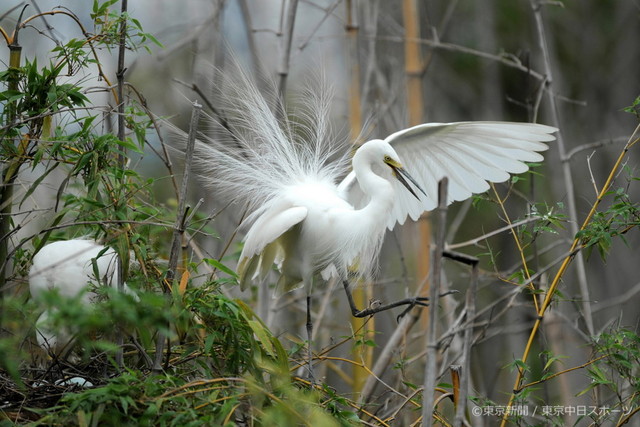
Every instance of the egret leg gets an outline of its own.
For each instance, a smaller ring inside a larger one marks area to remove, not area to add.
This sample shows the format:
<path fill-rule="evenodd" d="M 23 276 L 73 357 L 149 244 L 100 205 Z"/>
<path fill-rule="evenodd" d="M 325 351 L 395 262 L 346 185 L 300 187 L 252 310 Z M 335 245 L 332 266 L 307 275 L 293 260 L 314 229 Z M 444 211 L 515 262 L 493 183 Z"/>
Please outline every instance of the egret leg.
<path fill-rule="evenodd" d="M 306 301 L 306 313 L 307 317 L 306 326 L 308 342 L 307 345 L 307 363 L 309 378 L 312 384 L 315 383 L 315 379 L 313 370 L 312 359 L 312 340 L 313 326 L 311 318 L 311 296 L 307 294 Z"/>
<path fill-rule="evenodd" d="M 356 307 L 353 297 L 349 288 L 349 283 L 347 280 L 343 280 L 343 284 L 351 310 L 353 316 L 360 318 L 401 306 L 407 306 L 403 312 L 396 318 L 399 319 L 408 313 L 414 306 L 428 306 L 429 297 L 413 297 L 400 300 L 389 304 L 366 308 L 361 310 Z M 442 294 L 439 296 L 444 296 L 458 292 L 454 290 Z"/>

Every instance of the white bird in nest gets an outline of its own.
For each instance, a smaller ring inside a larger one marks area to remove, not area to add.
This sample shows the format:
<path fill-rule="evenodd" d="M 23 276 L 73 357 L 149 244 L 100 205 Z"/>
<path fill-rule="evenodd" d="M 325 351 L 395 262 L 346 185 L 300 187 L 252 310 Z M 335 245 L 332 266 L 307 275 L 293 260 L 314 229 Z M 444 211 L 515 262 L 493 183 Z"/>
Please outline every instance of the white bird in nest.
<path fill-rule="evenodd" d="M 487 191 L 490 184 L 507 181 L 511 174 L 519 174 L 528 170 L 527 162 L 541 162 L 556 129 L 549 126 L 527 123 L 489 122 L 428 123 L 401 130 L 383 139 L 373 139 L 359 146 L 351 158 L 352 146 L 332 136 L 328 113 L 330 98 L 327 90 L 304 90 L 293 119 L 281 110 L 276 113 L 247 76 L 236 68 L 233 79 L 222 77 L 221 106 L 216 106 L 224 116 L 210 117 L 213 126 L 207 134 L 200 136 L 195 148 L 194 162 L 203 180 L 228 198 L 248 207 L 250 214 L 244 222 L 248 227 L 238 267 L 240 286 L 244 290 L 251 281 L 265 278 L 275 263 L 280 273 L 277 289 L 282 293 L 303 286 L 307 293 L 307 330 L 309 342 L 309 371 L 312 378 L 310 296 L 314 282 L 336 278 L 343 281 L 353 316 L 361 317 L 402 305 L 426 305 L 423 298 L 411 298 L 379 307 L 360 310 L 354 306 L 349 290 L 349 280 L 355 276 L 370 276 L 376 269 L 378 255 L 386 230 L 405 222 L 408 217 L 416 221 L 422 213 L 436 208 L 438 182 L 444 177 L 449 178 L 448 203 L 464 200 L 475 194 Z"/>
<path fill-rule="evenodd" d="M 81 303 L 89 306 L 94 303 L 97 297 L 96 293 L 88 289 L 90 284 L 117 287 L 119 277 L 117 269 L 117 255 L 114 250 L 87 239 L 73 239 L 50 243 L 43 247 L 33 258 L 29 274 L 29 284 L 31 296 L 37 301 L 42 299 L 44 293 L 48 290 L 57 290 L 60 296 L 71 299 L 78 296 L 81 292 L 86 291 L 81 298 Z M 52 354 L 63 355 L 69 351 L 76 332 L 72 324 L 54 331 L 52 327 L 49 312 L 45 310 L 36 321 L 36 336 L 38 344 L 44 349 Z M 124 292 L 137 297 L 133 291 L 125 284 Z"/>

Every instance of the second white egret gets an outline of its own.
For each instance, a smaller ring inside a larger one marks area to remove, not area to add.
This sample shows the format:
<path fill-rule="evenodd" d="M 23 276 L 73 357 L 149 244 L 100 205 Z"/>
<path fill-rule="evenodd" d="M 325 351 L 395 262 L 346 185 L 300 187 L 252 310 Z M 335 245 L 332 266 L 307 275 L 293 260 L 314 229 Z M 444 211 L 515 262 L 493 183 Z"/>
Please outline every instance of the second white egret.
<path fill-rule="evenodd" d="M 46 291 L 57 290 L 60 296 L 69 299 L 76 297 L 82 293 L 80 304 L 91 307 L 94 303 L 98 295 L 89 289 L 91 283 L 96 285 L 117 287 L 119 278 L 116 262 L 118 256 L 114 250 L 87 239 L 71 239 L 50 243 L 43 247 L 33 258 L 29 274 L 29 284 L 31 296 L 37 301 L 41 300 Z M 45 310 L 36 321 L 36 336 L 38 344 L 44 349 L 52 354 L 63 355 L 70 351 L 77 328 L 73 325 L 69 325 L 56 331 L 51 328 L 50 312 Z M 138 298 L 134 291 L 124 284 L 124 292 Z"/>

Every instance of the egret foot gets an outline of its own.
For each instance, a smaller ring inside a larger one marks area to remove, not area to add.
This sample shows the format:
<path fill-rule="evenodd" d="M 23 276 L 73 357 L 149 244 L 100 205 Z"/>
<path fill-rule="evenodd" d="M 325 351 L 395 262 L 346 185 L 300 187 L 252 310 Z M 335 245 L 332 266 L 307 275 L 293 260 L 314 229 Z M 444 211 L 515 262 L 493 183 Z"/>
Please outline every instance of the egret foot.
<path fill-rule="evenodd" d="M 406 307 L 396 318 L 396 321 L 399 323 L 402 318 L 412 309 L 417 305 L 420 306 L 426 306 L 430 305 L 426 302 L 430 299 L 427 297 L 415 297 L 413 298 L 407 298 L 406 300 L 402 300 L 402 302 L 407 302 Z"/>
<path fill-rule="evenodd" d="M 407 306 L 403 312 L 396 317 L 398 321 L 404 316 L 413 308 L 416 306 L 423 306 L 425 307 L 429 305 L 429 297 L 413 297 L 404 299 L 385 305 L 378 305 L 361 310 L 356 307 L 353 297 L 349 288 L 349 282 L 344 279 L 343 284 L 351 310 L 353 316 L 360 318 L 368 316 L 400 306 Z M 444 293 L 439 296 L 441 297 L 458 292 L 457 290 L 453 290 Z"/>

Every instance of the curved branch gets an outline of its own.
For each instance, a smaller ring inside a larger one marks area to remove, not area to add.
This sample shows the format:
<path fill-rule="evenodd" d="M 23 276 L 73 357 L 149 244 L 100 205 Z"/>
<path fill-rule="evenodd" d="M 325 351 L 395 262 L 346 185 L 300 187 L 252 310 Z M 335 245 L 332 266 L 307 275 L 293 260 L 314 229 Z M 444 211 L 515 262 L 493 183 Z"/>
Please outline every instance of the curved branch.
<path fill-rule="evenodd" d="M 418 38 L 414 42 L 429 46 L 435 49 L 440 49 L 455 52 L 463 53 L 498 62 L 502 64 L 526 73 L 536 79 L 542 81 L 546 80 L 546 77 L 540 73 L 533 70 L 529 67 L 524 65 L 519 61 L 510 58 L 516 58 L 512 55 L 505 54 L 499 55 L 485 52 L 455 44 L 449 43 L 444 43 L 437 40 L 433 40 Z M 402 43 L 406 42 L 408 39 L 404 37 L 392 36 L 375 36 L 374 38 L 378 40 Z"/>

